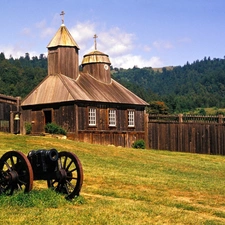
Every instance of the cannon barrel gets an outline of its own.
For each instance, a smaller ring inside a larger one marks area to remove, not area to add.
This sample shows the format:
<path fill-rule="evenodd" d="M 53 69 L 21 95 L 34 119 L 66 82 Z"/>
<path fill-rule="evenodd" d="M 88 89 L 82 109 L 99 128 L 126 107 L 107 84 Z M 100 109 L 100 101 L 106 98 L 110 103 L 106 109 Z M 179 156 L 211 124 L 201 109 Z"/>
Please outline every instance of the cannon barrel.
<path fill-rule="evenodd" d="M 33 150 L 28 153 L 28 158 L 31 159 L 36 158 L 36 159 L 40 157 L 41 156 L 40 160 L 44 160 L 48 162 L 53 162 L 58 160 L 58 151 L 56 149 L 52 149 L 48 150 L 41 149 L 39 150 Z"/>
<path fill-rule="evenodd" d="M 58 152 L 56 149 L 44 150 L 46 149 L 41 149 L 39 150 L 33 150 L 29 152 L 27 157 L 29 160 L 32 166 L 35 178 L 39 179 L 38 177 L 43 173 L 52 172 L 56 171 L 58 163 L 58 161 L 57 163 L 59 156 L 58 157 Z"/>

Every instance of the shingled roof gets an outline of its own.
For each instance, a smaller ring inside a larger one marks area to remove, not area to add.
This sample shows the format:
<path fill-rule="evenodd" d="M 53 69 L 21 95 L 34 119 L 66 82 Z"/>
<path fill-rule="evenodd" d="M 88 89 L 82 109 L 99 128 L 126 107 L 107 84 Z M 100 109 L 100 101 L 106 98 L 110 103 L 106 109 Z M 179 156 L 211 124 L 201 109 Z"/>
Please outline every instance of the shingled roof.
<path fill-rule="evenodd" d="M 98 78 L 96 70 L 93 70 L 94 74 L 89 74 L 89 71 L 79 72 L 77 69 L 77 75 L 74 77 L 62 74 L 71 70 L 65 70 L 63 73 L 62 66 L 58 60 L 63 60 L 59 57 L 51 57 L 51 64 L 55 63 L 61 65 L 60 69 L 54 71 L 47 76 L 22 102 L 21 106 L 27 106 L 49 104 L 75 101 L 102 102 L 122 104 L 142 105 L 144 106 L 149 104 L 124 87 L 110 77 L 109 82 L 104 82 Z M 55 54 L 55 48 L 64 46 L 69 48 L 73 53 L 73 47 L 80 49 L 64 24 L 62 24 L 48 45 L 47 48 Z M 104 63 L 111 65 L 108 55 L 96 50 L 84 56 L 82 65 Z M 68 51 L 65 51 L 63 57 L 67 57 Z M 68 59 L 73 60 L 71 57 L 70 51 Z M 71 63 L 71 66 L 76 66 L 75 64 Z M 55 68 L 55 64 L 51 67 Z M 74 68 L 71 68 L 72 73 Z M 78 69 L 78 62 L 77 67 Z"/>
<path fill-rule="evenodd" d="M 68 30 L 64 24 L 62 24 L 58 30 L 55 35 L 50 42 L 47 47 L 48 48 L 59 46 L 65 46 L 74 47 L 74 46 L 78 48 L 79 49 L 78 45 L 77 44 Z"/>
<path fill-rule="evenodd" d="M 79 77 L 75 80 L 70 78 L 62 74 L 49 75 L 28 95 L 22 102 L 21 106 L 36 105 L 56 103 L 74 101 L 82 101 L 105 102 L 123 104 L 142 105 L 144 106 L 149 104 L 143 100 L 130 91 L 114 80 L 112 78 L 110 84 L 103 83 L 99 81 L 89 74 L 80 72 Z"/>

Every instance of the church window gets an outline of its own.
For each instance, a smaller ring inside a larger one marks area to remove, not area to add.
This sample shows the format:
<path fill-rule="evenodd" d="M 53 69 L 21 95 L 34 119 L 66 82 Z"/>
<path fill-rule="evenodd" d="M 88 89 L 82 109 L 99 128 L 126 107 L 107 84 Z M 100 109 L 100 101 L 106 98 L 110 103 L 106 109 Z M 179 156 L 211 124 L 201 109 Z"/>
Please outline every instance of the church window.
<path fill-rule="evenodd" d="M 96 108 L 89 108 L 89 126 L 96 126 Z"/>
<path fill-rule="evenodd" d="M 116 126 L 116 110 L 114 109 L 109 109 L 109 126 Z"/>
<path fill-rule="evenodd" d="M 128 127 L 134 127 L 135 126 L 135 122 L 134 111 L 132 110 L 128 110 Z"/>

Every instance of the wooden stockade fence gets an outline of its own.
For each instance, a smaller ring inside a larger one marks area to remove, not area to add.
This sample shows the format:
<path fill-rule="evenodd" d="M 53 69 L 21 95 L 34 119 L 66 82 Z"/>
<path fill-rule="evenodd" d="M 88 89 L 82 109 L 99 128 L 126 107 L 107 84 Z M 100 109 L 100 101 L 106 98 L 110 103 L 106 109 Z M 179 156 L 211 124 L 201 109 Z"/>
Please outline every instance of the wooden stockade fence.
<path fill-rule="evenodd" d="M 225 118 L 223 115 L 213 116 L 202 116 L 184 115 L 181 114 L 177 115 L 148 115 L 148 145 L 150 149 L 154 149 L 175 151 L 184 152 L 197 153 L 210 154 L 221 155 L 225 155 Z"/>

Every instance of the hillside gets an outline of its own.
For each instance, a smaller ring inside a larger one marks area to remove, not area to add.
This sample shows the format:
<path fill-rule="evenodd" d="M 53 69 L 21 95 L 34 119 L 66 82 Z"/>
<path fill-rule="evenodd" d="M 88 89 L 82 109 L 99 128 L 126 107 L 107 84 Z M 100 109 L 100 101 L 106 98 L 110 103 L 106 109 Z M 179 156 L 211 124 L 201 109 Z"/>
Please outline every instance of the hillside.
<path fill-rule="evenodd" d="M 186 65 L 182 66 L 173 67 L 173 69 L 169 68 L 162 68 L 162 71 L 149 68 L 141 68 L 143 69 L 136 68 L 125 70 L 120 70 L 116 73 L 113 74 L 113 78 L 115 79 L 147 101 L 150 102 L 156 100 L 164 101 L 169 108 L 171 112 L 183 112 L 192 110 L 196 108 L 214 107 L 223 108 L 225 107 L 225 59 L 215 59 L 205 58 L 200 61 L 198 60 L 191 64 L 187 63 Z"/>
<path fill-rule="evenodd" d="M 225 108 L 225 59 L 212 59 L 205 57 L 202 61 L 197 60 L 191 64 L 187 62 L 187 64 L 183 66 L 174 66 L 162 68 L 143 68 L 123 69 L 113 68 L 112 78 L 116 80 L 136 94 L 147 102 L 158 101 L 164 102 L 169 109 L 169 113 L 178 113 L 190 111 L 193 111 L 197 108 L 207 108 L 212 107 L 221 108 Z M 25 97 L 47 74 L 47 58 L 42 55 L 30 58 L 27 52 L 24 58 L 22 56 L 18 59 L 5 59 L 4 53 L 0 53 L 0 93 L 8 95 Z"/>
<path fill-rule="evenodd" d="M 47 59 L 42 53 L 39 57 L 32 57 L 31 59 L 28 53 L 23 58 L 22 56 L 18 59 L 9 58 L 11 59 L 5 59 L 4 53 L 0 53 L 0 93 L 3 94 L 12 96 L 16 97 L 17 96 L 25 97 L 47 74 Z"/>
<path fill-rule="evenodd" d="M 121 148 L 110 146 L 102 146 L 47 137 L 37 137 L 16 135 L 0 133 L 0 158 L 5 152 L 15 149 L 27 154 L 31 149 L 47 149 L 54 148 L 60 151 L 64 150 L 75 153 L 79 158 L 82 164 L 84 172 L 84 181 L 80 196 L 72 201 L 66 201 L 64 197 L 50 190 L 47 191 L 47 181 L 35 181 L 33 189 L 29 194 L 19 193 L 12 196 L 0 195 L 0 224 L 7 224 L 86 224 L 110 224 L 114 225 L 152 224 L 225 224 L 225 216 L 224 201 L 225 197 L 223 181 L 225 177 L 225 158 L 220 156 L 192 154 L 162 151 Z"/>

